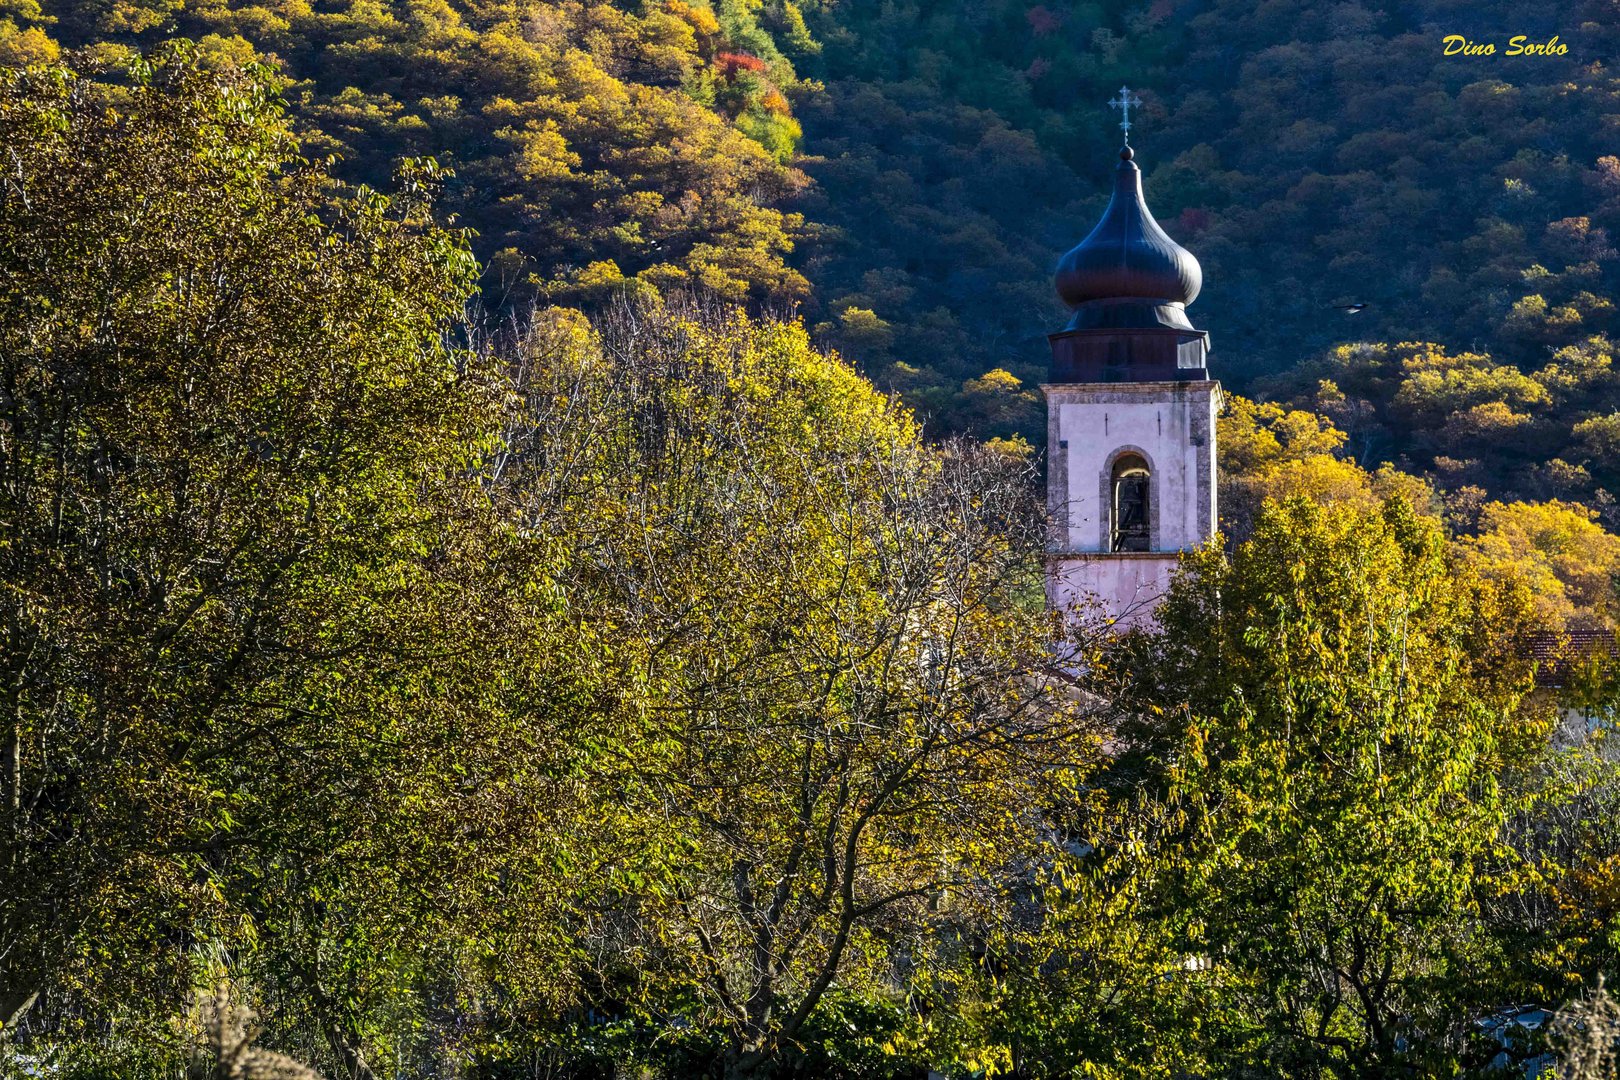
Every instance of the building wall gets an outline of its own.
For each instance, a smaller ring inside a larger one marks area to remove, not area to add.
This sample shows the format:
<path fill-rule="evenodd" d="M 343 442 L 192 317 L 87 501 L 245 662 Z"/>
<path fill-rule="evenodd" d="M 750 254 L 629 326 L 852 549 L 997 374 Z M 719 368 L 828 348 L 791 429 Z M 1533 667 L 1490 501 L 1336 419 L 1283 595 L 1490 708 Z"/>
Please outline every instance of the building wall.
<path fill-rule="evenodd" d="M 1126 629 L 1147 622 L 1168 588 L 1171 576 L 1178 563 L 1179 553 L 1133 553 L 1049 556 L 1047 572 L 1047 599 L 1051 606 L 1087 621 L 1100 617 Z"/>
<path fill-rule="evenodd" d="M 1220 394 L 1218 382 L 1204 381 L 1046 385 L 1049 416 L 1048 512 L 1051 525 L 1047 590 L 1050 603 L 1063 608 L 1094 601 L 1106 616 L 1129 624 L 1145 617 L 1165 590 L 1179 552 L 1201 545 L 1216 529 L 1215 419 Z M 1151 553 L 1108 553 L 1112 470 L 1120 455 L 1135 452 L 1147 461 L 1150 473 L 1149 517 Z"/>

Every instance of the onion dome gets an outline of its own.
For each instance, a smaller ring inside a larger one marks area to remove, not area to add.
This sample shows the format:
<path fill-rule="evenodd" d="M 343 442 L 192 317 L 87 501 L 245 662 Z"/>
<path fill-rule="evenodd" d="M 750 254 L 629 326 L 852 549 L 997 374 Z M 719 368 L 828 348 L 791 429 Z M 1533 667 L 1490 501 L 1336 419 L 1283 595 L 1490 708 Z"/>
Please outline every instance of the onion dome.
<path fill-rule="evenodd" d="M 1057 292 L 1074 313 L 1066 329 L 1140 328 L 1159 327 L 1192 330 L 1183 308 L 1198 296 L 1203 279 L 1197 258 L 1174 242 L 1158 224 L 1144 202 L 1141 171 L 1135 163 L 1133 150 L 1127 145 L 1121 151 L 1113 195 L 1102 217 L 1090 234 L 1059 261 L 1056 274 Z"/>

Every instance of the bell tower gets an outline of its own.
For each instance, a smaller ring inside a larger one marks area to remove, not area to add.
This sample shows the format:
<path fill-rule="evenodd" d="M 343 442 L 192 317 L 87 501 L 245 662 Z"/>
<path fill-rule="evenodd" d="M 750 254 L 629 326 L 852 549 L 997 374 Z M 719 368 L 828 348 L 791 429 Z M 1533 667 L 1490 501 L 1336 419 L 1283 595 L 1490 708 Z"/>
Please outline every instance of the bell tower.
<path fill-rule="evenodd" d="M 1112 197 L 1098 225 L 1058 263 L 1055 287 L 1073 314 L 1064 329 L 1049 336 L 1052 353 L 1050 382 L 1042 386 L 1048 405 L 1048 603 L 1062 609 L 1089 607 L 1122 628 L 1144 624 L 1166 590 L 1181 553 L 1204 543 L 1216 529 L 1215 421 L 1221 389 L 1207 372 L 1208 334 L 1189 323 L 1184 308 L 1198 296 L 1203 279 L 1198 261 L 1163 232 L 1144 202 L 1141 173 L 1127 140 L 1120 152 Z M 1115 106 L 1125 109 L 1123 127 L 1128 141 L 1130 106 L 1139 103 L 1124 88 Z"/>

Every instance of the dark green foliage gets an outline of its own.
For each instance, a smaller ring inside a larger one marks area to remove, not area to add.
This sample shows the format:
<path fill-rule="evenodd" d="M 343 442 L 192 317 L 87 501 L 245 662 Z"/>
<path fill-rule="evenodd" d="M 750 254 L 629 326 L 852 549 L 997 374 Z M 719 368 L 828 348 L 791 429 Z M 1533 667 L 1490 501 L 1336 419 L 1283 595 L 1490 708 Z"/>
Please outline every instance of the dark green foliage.
<path fill-rule="evenodd" d="M 808 268 L 829 333 L 946 427 L 971 423 L 961 393 L 964 381 L 996 366 L 1034 382 L 1047 362 L 1043 336 L 1063 323 L 1047 277 L 1058 253 L 1082 239 L 1101 209 L 1117 134 L 1105 102 L 1126 81 L 1146 99 L 1136 137 L 1150 204 L 1169 232 L 1202 260 L 1206 285 L 1191 317 L 1214 336 L 1216 375 L 1239 388 L 1346 339 L 1443 341 L 1534 370 L 1551 351 L 1607 329 L 1619 263 L 1611 239 L 1620 229 L 1620 170 L 1608 132 L 1617 94 L 1604 65 L 1615 52 L 1614 11 L 1598 2 L 1533 11 L 1509 3 L 1388 5 L 1165 3 L 1137 6 L 1058 3 L 821 4 L 810 24 L 828 46 L 806 70 L 827 81 L 827 94 L 805 100 L 806 168 L 818 182 L 809 216 L 837 228 L 837 242 L 817 249 Z M 870 310 L 891 328 L 884 349 L 861 348 L 838 321 L 849 306 Z M 1544 41 L 1556 33 L 1570 46 L 1567 57 L 1505 57 L 1507 33 Z M 1495 57 L 1444 57 L 1440 38 L 1448 32 L 1502 42 Z M 1329 306 L 1353 300 L 1370 306 L 1352 317 Z"/>

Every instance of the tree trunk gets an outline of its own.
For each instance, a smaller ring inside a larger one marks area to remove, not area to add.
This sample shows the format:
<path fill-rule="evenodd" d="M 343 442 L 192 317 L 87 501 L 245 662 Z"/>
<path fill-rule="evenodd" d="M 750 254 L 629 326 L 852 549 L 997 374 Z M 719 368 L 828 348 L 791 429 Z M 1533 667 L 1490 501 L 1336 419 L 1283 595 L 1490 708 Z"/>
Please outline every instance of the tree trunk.
<path fill-rule="evenodd" d="M 738 1048 L 728 1054 L 724 1066 L 724 1080 L 756 1080 L 769 1056 L 762 1048 Z"/>
<path fill-rule="evenodd" d="M 347 1033 L 334 1024 L 328 1024 L 326 1031 L 329 1047 L 341 1063 L 343 1080 L 375 1080 L 374 1074 L 365 1060 L 362 1052 L 356 1042 L 350 1039 Z"/>
<path fill-rule="evenodd" d="M 7 988 L 0 991 L 0 1040 L 9 1036 L 15 1026 L 36 1002 L 39 994 L 38 989 L 22 988 Z"/>

